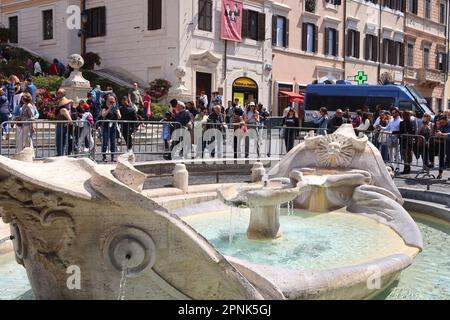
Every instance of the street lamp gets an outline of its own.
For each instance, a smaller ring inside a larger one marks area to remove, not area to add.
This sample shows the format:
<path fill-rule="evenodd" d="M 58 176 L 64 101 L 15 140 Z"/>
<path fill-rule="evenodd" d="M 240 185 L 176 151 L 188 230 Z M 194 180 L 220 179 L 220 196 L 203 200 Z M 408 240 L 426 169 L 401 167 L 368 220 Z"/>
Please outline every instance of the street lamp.
<path fill-rule="evenodd" d="M 88 12 L 87 10 L 83 10 L 83 11 L 81 14 L 81 21 L 82 25 L 79 34 L 81 38 L 81 53 L 83 56 L 86 52 L 86 26 L 88 22 Z"/>

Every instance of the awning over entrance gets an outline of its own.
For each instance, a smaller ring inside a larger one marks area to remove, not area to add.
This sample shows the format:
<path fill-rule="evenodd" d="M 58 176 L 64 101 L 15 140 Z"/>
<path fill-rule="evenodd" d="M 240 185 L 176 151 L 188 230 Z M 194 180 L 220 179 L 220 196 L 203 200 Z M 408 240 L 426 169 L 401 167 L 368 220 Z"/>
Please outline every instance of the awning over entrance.
<path fill-rule="evenodd" d="M 304 103 L 304 96 L 303 94 L 299 94 L 294 92 L 283 91 L 279 91 L 280 94 L 282 95 L 286 95 L 290 98 L 290 102 L 293 103 Z"/>

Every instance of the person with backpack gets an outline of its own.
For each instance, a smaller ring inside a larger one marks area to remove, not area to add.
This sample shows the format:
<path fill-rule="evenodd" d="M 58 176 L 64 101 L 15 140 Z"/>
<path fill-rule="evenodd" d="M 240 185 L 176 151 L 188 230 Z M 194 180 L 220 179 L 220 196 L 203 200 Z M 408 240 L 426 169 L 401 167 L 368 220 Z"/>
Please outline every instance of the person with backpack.
<path fill-rule="evenodd" d="M 80 133 L 79 140 L 80 150 L 87 152 L 94 150 L 95 146 L 93 139 L 92 133 L 92 129 L 93 129 L 95 125 L 93 116 L 90 111 L 90 105 L 84 102 L 81 106 L 82 112 L 80 115 L 80 121 L 78 122 L 78 126 L 81 132 Z M 84 149 L 80 148 L 84 145 Z"/>

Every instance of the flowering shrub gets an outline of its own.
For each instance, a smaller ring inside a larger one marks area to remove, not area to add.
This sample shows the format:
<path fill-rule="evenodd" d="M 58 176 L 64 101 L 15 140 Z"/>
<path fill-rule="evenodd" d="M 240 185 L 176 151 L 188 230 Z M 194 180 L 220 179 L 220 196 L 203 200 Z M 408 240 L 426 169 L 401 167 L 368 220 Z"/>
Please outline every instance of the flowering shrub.
<path fill-rule="evenodd" d="M 55 95 L 50 92 L 49 90 L 45 89 L 38 89 L 36 97 L 36 107 L 37 107 L 40 114 L 40 119 L 51 120 L 55 120 L 56 104 L 56 100 Z"/>
<path fill-rule="evenodd" d="M 156 79 L 150 83 L 150 94 L 155 100 L 159 100 L 168 95 L 169 91 L 172 86 L 170 82 L 166 80 L 162 79 Z"/>

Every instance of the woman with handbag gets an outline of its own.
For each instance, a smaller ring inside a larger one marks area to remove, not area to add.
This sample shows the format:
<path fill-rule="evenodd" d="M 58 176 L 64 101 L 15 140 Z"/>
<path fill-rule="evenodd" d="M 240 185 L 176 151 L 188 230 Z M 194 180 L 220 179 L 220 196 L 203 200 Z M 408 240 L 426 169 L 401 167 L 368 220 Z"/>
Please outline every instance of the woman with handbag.
<path fill-rule="evenodd" d="M 21 152 L 26 148 L 33 148 L 32 135 L 34 128 L 33 124 L 28 122 L 35 120 L 34 115 L 34 107 L 31 102 L 32 102 L 32 97 L 29 93 L 25 93 L 22 97 L 22 107 L 18 117 L 17 116 L 16 121 L 20 122 L 17 125 L 17 129 L 16 152 L 17 154 Z"/>

